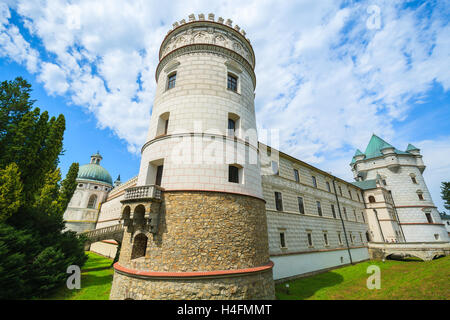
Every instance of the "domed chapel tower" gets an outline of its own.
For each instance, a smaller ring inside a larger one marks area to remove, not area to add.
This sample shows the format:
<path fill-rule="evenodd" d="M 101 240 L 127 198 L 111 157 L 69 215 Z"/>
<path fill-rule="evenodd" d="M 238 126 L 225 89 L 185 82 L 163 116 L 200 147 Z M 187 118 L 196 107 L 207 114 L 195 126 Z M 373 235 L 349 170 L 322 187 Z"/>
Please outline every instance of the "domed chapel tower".
<path fill-rule="evenodd" d="M 125 228 L 119 261 L 115 265 L 115 272 L 110 299 L 274 299 L 272 268 L 273 264 L 269 259 L 267 227 L 258 156 L 254 96 L 256 82 L 254 70 L 255 60 L 253 49 L 243 30 L 222 18 L 215 21 L 214 15 L 198 14 L 198 19 L 192 14 L 187 22 L 183 20 L 174 24 L 161 45 L 156 76 L 157 86 L 147 141 L 143 147 L 137 186 L 126 190 L 122 208 L 122 221 Z"/>

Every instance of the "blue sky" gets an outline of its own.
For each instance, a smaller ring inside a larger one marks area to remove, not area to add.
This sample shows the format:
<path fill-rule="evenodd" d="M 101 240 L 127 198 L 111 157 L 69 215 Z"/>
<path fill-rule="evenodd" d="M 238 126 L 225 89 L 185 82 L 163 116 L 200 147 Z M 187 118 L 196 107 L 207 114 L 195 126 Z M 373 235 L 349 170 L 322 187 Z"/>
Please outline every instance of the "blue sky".
<path fill-rule="evenodd" d="M 154 72 L 160 43 L 174 22 L 185 18 L 192 13 L 215 13 L 217 17 L 230 18 L 247 32 L 255 51 L 257 84 L 255 105 L 259 129 L 279 129 L 281 150 L 347 180 L 352 179 L 349 163 L 356 148 L 364 150 L 373 132 L 402 150 L 411 142 L 421 149 L 426 166 L 425 176 L 434 201 L 442 211 L 439 187 L 441 181 L 450 181 L 450 25 L 450 8 L 447 1 L 342 1 L 332 0 L 276 1 L 264 0 L 242 1 L 174 1 L 162 4 L 158 1 L 118 1 L 59 0 L 45 1 L 3 0 L 0 4 L 0 80 L 11 80 L 19 74 L 33 84 L 33 98 L 38 100 L 36 105 L 55 115 L 62 113 L 66 116 L 65 153 L 61 158 L 61 168 L 65 174 L 71 162 L 87 163 L 92 152 L 100 151 L 104 158 L 103 164 L 115 179 L 119 173 L 124 181 L 138 174 L 141 146 L 145 142 L 155 90 Z"/>

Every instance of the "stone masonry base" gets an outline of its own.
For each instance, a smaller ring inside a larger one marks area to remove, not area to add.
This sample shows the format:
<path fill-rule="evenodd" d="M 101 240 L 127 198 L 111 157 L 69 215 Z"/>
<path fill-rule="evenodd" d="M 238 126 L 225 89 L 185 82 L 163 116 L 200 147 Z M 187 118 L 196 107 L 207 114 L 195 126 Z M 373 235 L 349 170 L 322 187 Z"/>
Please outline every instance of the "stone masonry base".
<path fill-rule="evenodd" d="M 274 289 L 272 269 L 261 273 L 223 277 L 217 278 L 209 277 L 185 279 L 168 279 L 148 278 L 136 276 L 132 276 L 115 271 L 113 285 L 115 289 L 111 291 L 110 300 L 117 300 L 129 299 L 140 300 L 215 300 L 219 299 L 232 300 L 263 299 L 274 299 Z"/>

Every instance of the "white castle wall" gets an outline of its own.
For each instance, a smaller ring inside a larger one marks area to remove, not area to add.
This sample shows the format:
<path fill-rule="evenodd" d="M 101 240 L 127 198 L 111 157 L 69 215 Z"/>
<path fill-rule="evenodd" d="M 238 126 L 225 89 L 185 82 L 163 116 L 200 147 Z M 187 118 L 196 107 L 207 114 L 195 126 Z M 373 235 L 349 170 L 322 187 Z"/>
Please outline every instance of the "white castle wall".
<path fill-rule="evenodd" d="M 316 272 L 322 270 L 342 266 L 350 263 L 350 257 L 348 251 L 343 249 L 344 250 L 337 250 L 325 252 L 320 252 L 301 254 L 297 254 L 282 256 L 271 256 L 271 259 L 274 263 L 273 274 L 274 280 L 277 280 L 291 277 L 295 277 L 299 275 Z M 367 248 L 358 248 L 350 250 L 353 263 L 367 260 L 369 257 L 367 252 Z"/>

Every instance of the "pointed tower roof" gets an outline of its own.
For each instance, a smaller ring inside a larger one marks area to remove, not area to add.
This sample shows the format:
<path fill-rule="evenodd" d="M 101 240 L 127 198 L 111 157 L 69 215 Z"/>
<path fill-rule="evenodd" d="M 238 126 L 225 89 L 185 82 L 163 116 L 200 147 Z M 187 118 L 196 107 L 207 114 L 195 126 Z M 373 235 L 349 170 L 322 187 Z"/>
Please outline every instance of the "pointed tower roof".
<path fill-rule="evenodd" d="M 416 150 L 420 150 L 420 149 L 411 144 L 408 144 L 406 151 L 408 152 L 411 151 Z"/>
<path fill-rule="evenodd" d="M 373 134 L 369 143 L 367 146 L 365 151 L 366 159 L 378 157 L 383 155 L 382 150 L 388 148 L 393 148 L 395 153 L 398 154 L 407 154 L 407 152 L 404 152 L 397 149 L 393 146 L 379 137 L 377 135 Z"/>
<path fill-rule="evenodd" d="M 382 156 L 382 154 L 381 150 L 388 148 L 395 148 L 391 145 L 379 137 L 377 135 L 373 134 L 367 146 L 365 151 L 365 155 L 369 158 L 377 157 L 378 156 Z"/>
<path fill-rule="evenodd" d="M 355 158 L 360 155 L 364 155 L 363 156 L 365 155 L 358 149 L 357 149 L 352 159 L 351 163 L 357 162 L 356 161 L 356 159 Z"/>

